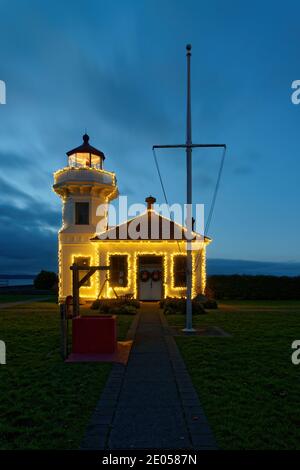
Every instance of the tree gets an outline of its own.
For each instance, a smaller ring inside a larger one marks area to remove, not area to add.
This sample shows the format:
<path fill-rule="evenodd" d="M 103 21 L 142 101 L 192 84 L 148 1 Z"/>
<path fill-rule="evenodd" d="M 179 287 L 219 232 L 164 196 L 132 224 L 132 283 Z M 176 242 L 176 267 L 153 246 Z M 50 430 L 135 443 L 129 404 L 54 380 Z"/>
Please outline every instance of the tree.
<path fill-rule="evenodd" d="M 47 271 L 41 270 L 39 274 L 35 277 L 34 282 L 34 287 L 37 289 L 54 289 L 56 286 L 58 282 L 58 277 L 56 273 Z"/>

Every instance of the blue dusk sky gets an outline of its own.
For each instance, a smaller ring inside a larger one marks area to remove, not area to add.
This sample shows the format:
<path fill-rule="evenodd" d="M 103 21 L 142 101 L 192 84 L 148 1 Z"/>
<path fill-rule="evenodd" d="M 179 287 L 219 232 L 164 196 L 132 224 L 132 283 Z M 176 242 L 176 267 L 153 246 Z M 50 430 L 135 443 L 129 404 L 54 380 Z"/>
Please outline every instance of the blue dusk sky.
<path fill-rule="evenodd" d="M 66 164 L 65 152 L 81 143 L 86 128 L 92 143 L 106 154 L 105 169 L 116 172 L 121 194 L 129 196 L 129 202 L 142 202 L 150 193 L 163 203 L 163 196 L 156 171 L 151 150 L 153 144 L 180 143 L 185 141 L 186 75 L 185 44 L 192 43 L 192 87 L 193 141 L 199 143 L 227 143 L 228 149 L 220 190 L 209 234 L 214 240 L 208 251 L 208 272 L 240 272 L 286 274 L 300 274 L 299 211 L 300 139 L 300 107 L 291 103 L 291 82 L 300 78 L 300 3 L 296 1 L 277 2 L 216 0 L 130 0 L 114 1 L 0 0 L 0 79 L 5 81 L 7 89 L 7 105 L 0 105 L 0 224 L 0 273 L 34 273 L 42 269 L 57 270 L 57 231 L 61 221 L 61 201 L 52 191 L 53 172 Z M 193 155 L 193 199 L 195 203 L 204 203 L 207 211 L 211 200 L 221 156 L 220 151 L 194 150 Z M 185 201 L 185 155 L 183 150 L 157 152 L 170 204 Z"/>

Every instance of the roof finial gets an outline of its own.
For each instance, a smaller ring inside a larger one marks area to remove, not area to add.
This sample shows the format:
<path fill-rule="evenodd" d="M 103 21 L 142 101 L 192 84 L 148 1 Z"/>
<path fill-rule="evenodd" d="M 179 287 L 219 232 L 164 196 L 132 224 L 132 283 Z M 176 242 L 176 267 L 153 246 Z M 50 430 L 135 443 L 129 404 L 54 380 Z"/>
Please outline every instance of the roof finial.
<path fill-rule="evenodd" d="M 153 208 L 154 203 L 156 202 L 156 198 L 154 198 L 154 197 L 150 195 L 150 196 L 145 199 L 145 201 L 147 204 L 147 210 L 152 210 Z"/>
<path fill-rule="evenodd" d="M 83 136 L 83 140 L 85 144 L 88 144 L 89 140 L 89 136 L 86 132 Z"/>

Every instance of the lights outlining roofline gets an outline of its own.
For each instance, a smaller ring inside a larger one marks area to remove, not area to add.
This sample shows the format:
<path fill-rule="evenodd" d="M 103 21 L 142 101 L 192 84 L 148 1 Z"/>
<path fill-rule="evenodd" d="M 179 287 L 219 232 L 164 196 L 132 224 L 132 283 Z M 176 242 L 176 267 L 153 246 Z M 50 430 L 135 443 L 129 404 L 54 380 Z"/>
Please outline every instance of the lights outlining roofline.
<path fill-rule="evenodd" d="M 80 172 L 85 171 L 95 172 L 101 174 L 105 174 L 112 177 L 113 179 L 113 183 L 116 184 L 116 176 L 115 172 L 111 172 L 106 170 L 87 166 L 79 167 L 65 166 L 67 167 L 62 168 L 58 170 L 53 173 L 54 178 L 55 178 L 61 174 L 65 173 L 64 172 L 72 170 Z"/>

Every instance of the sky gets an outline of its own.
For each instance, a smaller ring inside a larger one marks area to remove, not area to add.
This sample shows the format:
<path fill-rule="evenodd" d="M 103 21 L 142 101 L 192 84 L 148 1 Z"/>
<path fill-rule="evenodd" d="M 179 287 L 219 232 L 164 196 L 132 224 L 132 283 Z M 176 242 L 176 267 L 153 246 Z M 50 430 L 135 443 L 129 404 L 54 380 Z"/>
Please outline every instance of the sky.
<path fill-rule="evenodd" d="M 0 108 L 0 273 L 34 273 L 42 269 L 57 270 L 57 231 L 61 222 L 61 202 L 52 190 L 53 172 L 67 164 L 65 152 L 81 144 L 85 128 L 90 136 L 90 143 L 106 153 L 105 168 L 116 173 L 121 194 L 129 196 L 129 202 L 142 202 L 151 193 L 160 203 L 164 201 L 151 150 L 153 144 L 184 143 L 186 114 L 186 43 L 192 43 L 192 90 L 193 142 L 198 143 L 226 143 L 228 148 L 223 175 L 213 218 L 208 235 L 214 239 L 208 250 L 208 272 L 235 272 L 300 274 L 299 205 L 300 143 L 299 139 L 300 107 L 291 103 L 291 82 L 300 78 L 299 44 L 300 36 L 299 20 L 300 4 L 290 0 L 283 2 L 194 0 L 95 0 L 39 0 L 0 0 L 0 79 L 6 82 L 7 103 Z M 193 155 L 193 202 L 204 203 L 208 214 L 222 153 L 215 150 L 194 150 Z M 185 155 L 183 150 L 157 152 L 169 203 L 185 202 Z"/>

